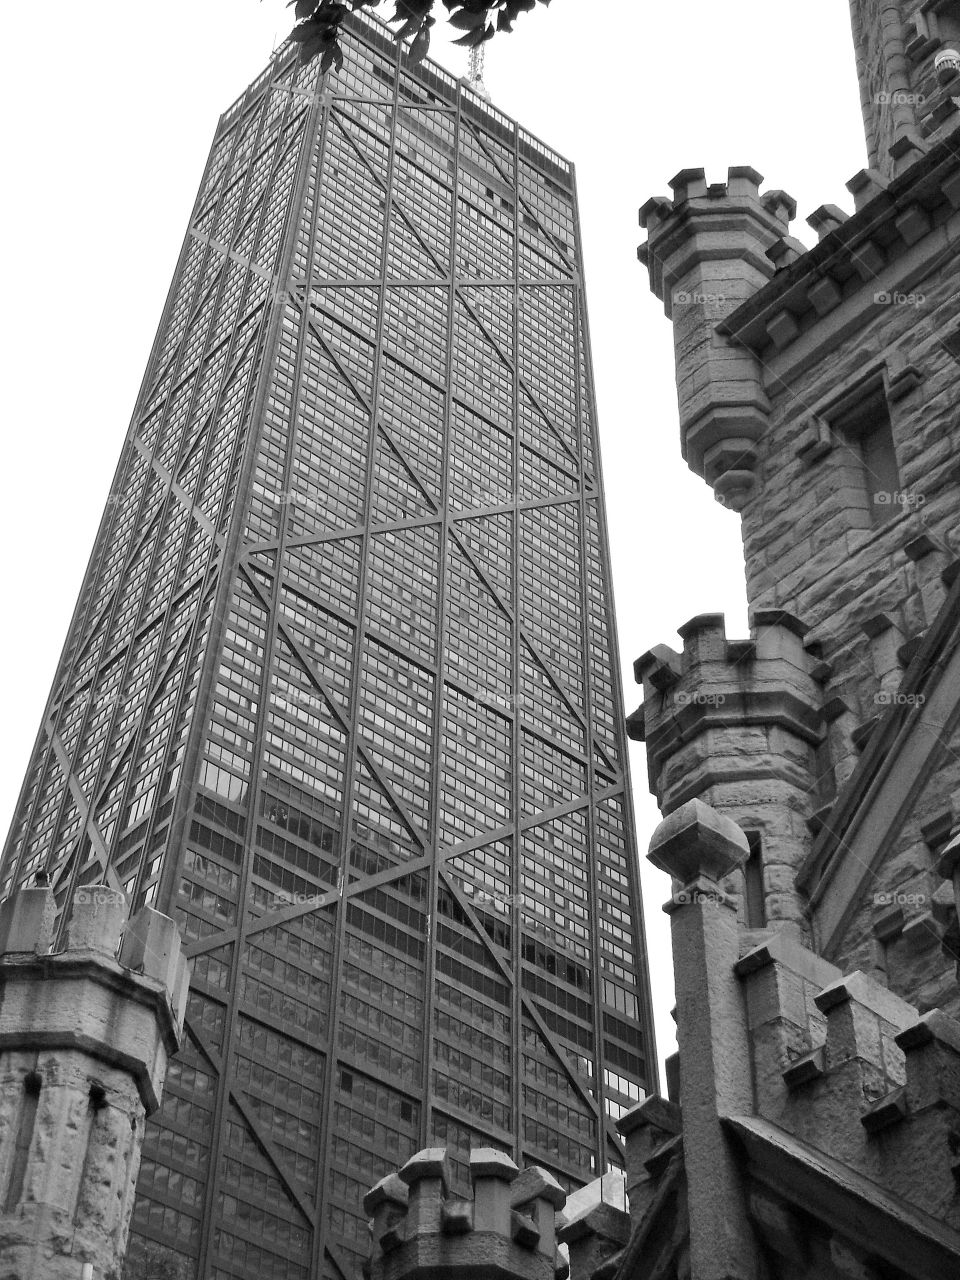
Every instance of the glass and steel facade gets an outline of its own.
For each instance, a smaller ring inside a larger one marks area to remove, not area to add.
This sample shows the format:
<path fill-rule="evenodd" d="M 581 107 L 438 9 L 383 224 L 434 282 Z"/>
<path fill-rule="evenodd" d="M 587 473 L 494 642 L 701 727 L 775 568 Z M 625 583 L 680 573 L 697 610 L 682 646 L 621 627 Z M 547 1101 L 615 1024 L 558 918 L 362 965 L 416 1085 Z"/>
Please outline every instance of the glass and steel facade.
<path fill-rule="evenodd" d="M 574 175 L 567 163 L 433 64 L 411 69 L 379 22 L 351 16 L 343 71 L 324 80 L 285 49 L 221 120 L 0 869 L 2 894 L 47 870 L 62 908 L 78 885 L 102 881 L 179 919 L 193 966 L 186 1039 L 144 1144 L 130 1255 L 159 1247 L 201 1280 L 352 1278 L 368 1247 L 361 1195 L 422 1145 L 449 1144 L 460 1187 L 470 1145 L 497 1146 L 578 1186 L 621 1160 L 613 1119 L 651 1084 L 655 1070 L 583 295 Z"/>

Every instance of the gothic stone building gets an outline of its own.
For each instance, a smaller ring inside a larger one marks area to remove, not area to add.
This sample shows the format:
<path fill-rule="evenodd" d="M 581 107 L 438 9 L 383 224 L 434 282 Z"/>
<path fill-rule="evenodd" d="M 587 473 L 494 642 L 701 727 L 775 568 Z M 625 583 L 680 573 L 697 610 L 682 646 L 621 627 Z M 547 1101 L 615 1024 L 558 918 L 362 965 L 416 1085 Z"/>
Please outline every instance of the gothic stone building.
<path fill-rule="evenodd" d="M 722 615 L 701 615 L 680 628 L 683 652 L 658 645 L 635 664 L 644 700 L 629 722 L 632 736 L 646 743 L 650 783 L 665 817 L 651 842 L 650 859 L 672 876 L 671 917 L 677 993 L 678 1058 L 671 1064 L 669 1098 L 648 1098 L 619 1121 L 627 1141 L 629 1216 L 601 1180 L 590 1203 L 578 1194 L 559 1221 L 574 1280 L 943 1280 L 960 1277 L 960 516 L 960 363 L 960 4 L 955 0 L 854 0 L 851 7 L 869 160 L 849 183 L 854 213 L 826 204 L 808 218 L 820 240 L 810 251 L 789 233 L 796 204 L 748 167 L 730 168 L 727 183 L 708 185 L 701 170 L 684 170 L 640 211 L 647 238 L 639 255 L 674 327 L 682 450 L 689 465 L 742 520 L 752 635 L 728 639 Z M 398 1201 L 389 1220 L 380 1188 L 373 1268 L 397 1276 L 416 1227 Z M 550 1215 L 523 1201 L 526 1188 L 511 1197 L 513 1251 Z M 535 1250 L 511 1272 L 533 1275 Z M 488 1171 L 477 1167 L 484 1205 Z"/>

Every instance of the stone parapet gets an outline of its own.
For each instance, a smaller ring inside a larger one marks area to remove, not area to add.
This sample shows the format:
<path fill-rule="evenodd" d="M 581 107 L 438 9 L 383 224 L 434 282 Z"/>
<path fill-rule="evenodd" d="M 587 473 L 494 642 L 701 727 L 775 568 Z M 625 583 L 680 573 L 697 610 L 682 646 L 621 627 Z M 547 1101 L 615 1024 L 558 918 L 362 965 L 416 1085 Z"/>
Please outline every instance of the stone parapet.
<path fill-rule="evenodd" d="M 779 353 L 812 331 L 821 330 L 835 336 L 842 326 L 863 323 L 853 315 L 858 306 L 876 311 L 875 297 L 901 290 L 909 294 L 912 283 L 898 274 L 898 263 L 910 260 L 910 253 L 923 239 L 944 226 L 960 207 L 960 192 L 955 143 L 949 138 L 914 160 L 902 176 L 881 178 L 872 170 L 861 171 L 847 184 L 856 201 L 856 213 L 848 217 L 834 206 L 824 206 L 811 217 L 821 235 L 817 246 L 795 257 L 781 257 L 777 264 L 782 267 L 770 280 L 742 295 L 742 301 L 718 320 L 718 335 L 759 357 Z M 832 312 L 828 325 L 821 323 Z"/>
<path fill-rule="evenodd" d="M 921 1017 L 916 1008 L 864 973 L 841 974 L 837 968 L 784 936 L 775 936 L 741 958 L 736 967 L 745 998 L 754 1088 L 755 1114 L 886 1191 L 956 1228 L 960 1223 L 960 1157 L 956 1137 L 960 1115 L 960 1024 L 939 1010 Z"/>
<path fill-rule="evenodd" d="M 77 890 L 62 951 L 51 952 L 56 906 L 50 889 L 22 890 L 0 906 L 0 1275 L 26 1280 L 78 1280 L 86 1263 L 97 1280 L 118 1280 L 126 1243 L 146 1117 L 158 1108 L 170 1056 L 179 1048 L 188 988 L 187 968 L 175 922 L 147 907 L 128 922 L 125 896 L 102 885 Z"/>
<path fill-rule="evenodd" d="M 626 1159 L 626 1188 L 631 1219 L 636 1225 L 640 1222 L 655 1197 L 660 1177 L 671 1160 L 682 1158 L 682 1121 L 680 1105 L 655 1095 L 629 1109 L 617 1122 L 617 1127 L 624 1140 Z"/>
<path fill-rule="evenodd" d="M 25 890 L 32 897 L 26 911 L 12 898 L 0 908 L 0 982 L 4 996 L 0 1005 L 0 1053 L 23 1049 L 84 1053 L 106 1065 L 126 1071 L 134 1079 L 147 1116 L 157 1109 L 168 1058 L 178 1050 L 188 988 L 187 964 L 174 921 L 146 907 L 127 925 L 125 895 L 103 885 L 77 891 L 63 951 L 51 953 L 47 931 L 33 932 L 34 916 L 42 910 L 52 919 L 53 894 L 48 890 Z M 39 894 L 48 901 L 42 908 Z"/>
<path fill-rule="evenodd" d="M 802 623 L 786 613 L 767 611 L 753 614 L 751 636 L 744 640 L 728 640 L 723 615 L 701 615 L 679 629 L 684 642 L 682 654 L 661 645 L 638 658 L 633 671 L 644 692 L 644 704 L 627 720 L 630 737 L 646 742 L 649 785 L 664 815 L 694 798 L 702 799 L 763 838 L 764 897 L 770 918 L 801 920 L 803 911 L 793 885 L 793 871 L 806 855 L 812 838 L 807 823 L 830 794 L 832 781 L 825 755 L 827 736 L 821 669 L 815 654 L 804 649 Z"/>
<path fill-rule="evenodd" d="M 626 1209 L 623 1177 L 610 1172 L 571 1194 L 559 1219 L 558 1239 L 568 1249 L 571 1280 L 598 1280 L 615 1272 L 630 1235 L 631 1219 Z"/>
<path fill-rule="evenodd" d="M 450 1179 L 446 1150 L 439 1148 L 419 1151 L 400 1170 L 377 1183 L 364 1199 L 364 1210 L 371 1216 L 372 1252 L 364 1274 L 375 1280 L 563 1280 L 568 1268 L 557 1250 L 557 1212 L 566 1202 L 566 1194 L 549 1172 L 535 1167 L 521 1171 L 509 1157 L 491 1148 L 474 1149 L 469 1157 L 473 1200 L 456 1199 L 449 1194 Z"/>

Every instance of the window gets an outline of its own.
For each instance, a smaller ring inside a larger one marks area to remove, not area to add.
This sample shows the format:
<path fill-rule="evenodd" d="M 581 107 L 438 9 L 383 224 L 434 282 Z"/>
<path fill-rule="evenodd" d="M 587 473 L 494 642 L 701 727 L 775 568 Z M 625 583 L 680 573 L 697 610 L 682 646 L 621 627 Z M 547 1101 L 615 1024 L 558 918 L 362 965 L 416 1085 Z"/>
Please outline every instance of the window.
<path fill-rule="evenodd" d="M 749 856 L 744 866 L 744 903 L 747 928 L 752 929 L 763 929 L 767 924 L 763 877 L 762 844 L 759 832 L 746 832 L 750 850 Z"/>
<path fill-rule="evenodd" d="M 844 483 L 842 497 L 851 510 L 862 511 L 865 518 L 863 527 L 878 527 L 892 519 L 904 509 L 906 496 L 900 492 L 899 473 L 885 394 L 882 385 L 876 384 L 860 391 L 853 402 L 847 406 L 832 420 L 831 425 L 841 447 L 840 467 Z"/>

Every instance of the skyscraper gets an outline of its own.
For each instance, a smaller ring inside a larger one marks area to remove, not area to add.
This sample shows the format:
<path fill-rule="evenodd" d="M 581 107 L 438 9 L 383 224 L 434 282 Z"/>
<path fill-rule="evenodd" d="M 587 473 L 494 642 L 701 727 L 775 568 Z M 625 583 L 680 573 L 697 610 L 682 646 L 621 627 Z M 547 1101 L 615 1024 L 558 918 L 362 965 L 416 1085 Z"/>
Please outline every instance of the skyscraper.
<path fill-rule="evenodd" d="M 14 821 L 0 876 L 3 895 L 46 870 L 61 906 L 79 885 L 104 882 L 178 917 L 193 967 L 186 1047 L 169 1069 L 162 1110 L 144 1145 L 131 1256 L 153 1242 L 203 1280 L 352 1276 L 367 1247 L 362 1192 L 419 1146 L 448 1143 L 462 1159 L 471 1145 L 498 1146 L 576 1186 L 620 1159 L 611 1120 L 647 1086 L 655 1070 L 582 288 L 574 177 L 570 165 L 435 65 L 409 67 L 383 24 L 356 14 L 348 21 L 345 68 L 323 82 L 287 48 L 221 119 Z"/>

